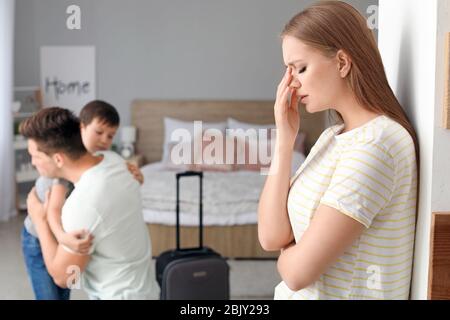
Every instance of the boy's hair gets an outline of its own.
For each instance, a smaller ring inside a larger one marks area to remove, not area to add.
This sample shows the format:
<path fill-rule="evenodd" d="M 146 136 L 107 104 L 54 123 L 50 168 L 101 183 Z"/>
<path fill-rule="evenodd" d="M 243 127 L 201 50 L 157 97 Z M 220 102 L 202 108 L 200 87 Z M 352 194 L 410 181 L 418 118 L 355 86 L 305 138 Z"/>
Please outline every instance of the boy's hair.
<path fill-rule="evenodd" d="M 118 113 L 114 106 L 104 101 L 98 100 L 94 100 L 85 105 L 82 109 L 80 113 L 80 122 L 85 126 L 89 125 L 93 120 L 97 118 L 100 122 L 105 124 L 111 127 L 118 127 L 120 123 L 120 118 Z"/>
<path fill-rule="evenodd" d="M 38 145 L 39 150 L 50 156 L 57 152 L 61 152 L 65 154 L 74 161 L 87 153 L 87 151 L 82 141 L 80 130 L 80 123 L 78 118 L 69 110 L 57 107 L 51 107 L 42 109 L 29 118 L 23 121 L 20 125 L 19 130 L 21 134 L 27 138 L 34 140 Z"/>

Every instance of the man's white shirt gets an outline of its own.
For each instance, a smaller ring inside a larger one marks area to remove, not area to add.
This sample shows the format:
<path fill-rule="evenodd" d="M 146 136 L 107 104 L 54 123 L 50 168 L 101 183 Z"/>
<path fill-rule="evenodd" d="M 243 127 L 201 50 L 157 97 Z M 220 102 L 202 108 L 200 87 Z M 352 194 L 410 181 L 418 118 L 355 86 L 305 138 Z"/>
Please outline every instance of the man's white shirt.
<path fill-rule="evenodd" d="M 83 229 L 87 230 L 94 236 L 93 245 L 90 252 L 90 260 L 82 276 L 82 286 L 90 297 L 102 299 L 157 299 L 158 289 L 155 279 L 154 266 L 151 259 L 151 244 L 149 234 L 142 215 L 142 204 L 140 195 L 139 184 L 129 172 L 123 159 L 115 153 L 107 151 L 98 153 L 104 157 L 100 163 L 84 172 L 64 206 L 62 210 L 62 221 L 63 227 L 66 232 Z M 69 248 L 63 247 L 70 252 Z"/>

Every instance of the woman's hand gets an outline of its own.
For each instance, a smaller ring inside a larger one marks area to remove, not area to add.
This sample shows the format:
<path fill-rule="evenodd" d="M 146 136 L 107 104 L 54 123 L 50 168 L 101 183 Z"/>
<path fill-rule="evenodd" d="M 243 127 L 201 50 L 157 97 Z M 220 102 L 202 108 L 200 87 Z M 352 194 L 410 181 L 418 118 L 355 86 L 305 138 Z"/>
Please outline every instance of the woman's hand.
<path fill-rule="evenodd" d="M 293 77 L 291 73 L 292 68 L 288 67 L 285 74 L 278 87 L 277 92 L 277 96 L 274 108 L 275 120 L 277 128 L 277 142 L 280 146 L 292 149 L 294 145 L 296 137 L 297 137 L 300 125 L 300 121 L 298 109 L 298 97 L 296 91 L 298 89 L 290 87 Z"/>

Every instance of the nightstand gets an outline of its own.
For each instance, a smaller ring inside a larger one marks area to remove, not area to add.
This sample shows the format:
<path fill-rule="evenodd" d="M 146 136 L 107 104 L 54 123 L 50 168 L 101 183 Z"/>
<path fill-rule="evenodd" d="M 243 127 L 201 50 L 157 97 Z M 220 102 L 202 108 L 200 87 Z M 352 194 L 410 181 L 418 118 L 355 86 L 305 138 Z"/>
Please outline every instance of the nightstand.
<path fill-rule="evenodd" d="M 128 159 L 126 159 L 127 162 L 133 164 L 139 168 L 144 165 L 144 159 L 143 155 L 137 154 Z"/>

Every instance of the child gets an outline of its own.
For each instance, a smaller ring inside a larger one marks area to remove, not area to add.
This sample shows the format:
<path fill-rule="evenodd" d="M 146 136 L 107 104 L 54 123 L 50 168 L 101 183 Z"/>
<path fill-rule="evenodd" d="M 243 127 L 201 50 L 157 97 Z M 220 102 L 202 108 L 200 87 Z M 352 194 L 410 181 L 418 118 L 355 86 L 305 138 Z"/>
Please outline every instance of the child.
<path fill-rule="evenodd" d="M 87 254 L 93 239 L 84 229 L 68 233 L 64 232 L 61 222 L 61 211 L 65 201 L 66 195 L 71 188 L 68 182 L 44 177 L 40 177 L 36 182 L 36 192 L 40 202 L 48 202 L 47 213 L 47 219 L 57 241 L 71 250 L 81 254 Z M 68 300 L 70 296 L 70 289 L 63 289 L 56 285 L 46 269 L 38 237 L 30 218 L 27 215 L 22 232 L 22 248 L 28 273 L 30 278 L 35 296 L 37 300 Z M 83 143 L 88 151 L 92 153 L 109 149 L 119 126 L 120 119 L 115 107 L 105 102 L 96 100 L 89 103 L 83 108 L 80 114 L 81 132 Z M 133 165 L 128 164 L 129 170 L 138 182 L 143 184 L 143 176 L 139 169 Z"/>

